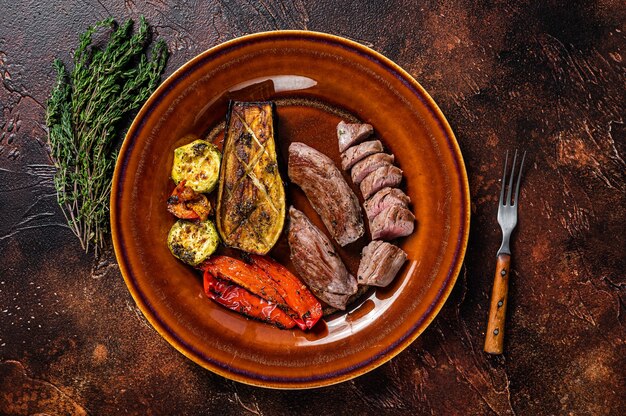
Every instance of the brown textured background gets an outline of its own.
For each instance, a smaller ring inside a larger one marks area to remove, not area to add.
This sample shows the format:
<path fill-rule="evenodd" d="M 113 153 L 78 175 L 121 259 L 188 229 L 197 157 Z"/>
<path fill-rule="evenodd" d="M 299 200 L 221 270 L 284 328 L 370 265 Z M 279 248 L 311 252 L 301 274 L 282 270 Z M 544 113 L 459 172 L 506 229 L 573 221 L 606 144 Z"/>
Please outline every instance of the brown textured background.
<path fill-rule="evenodd" d="M 228 1 L 214 2 L 67 0 L 52 2 L 1 0 L 0 5 L 0 285 L 0 415 L 39 414 L 257 414 L 412 414 L 626 415 L 626 265 L 625 228 L 626 181 L 624 107 L 626 100 L 626 9 L 622 1 L 538 2 L 495 1 L 479 7 L 471 1 L 414 2 L 392 1 L 337 2 L 333 1 Z M 412 74 L 435 98 L 455 131 L 467 164 L 472 197 L 472 227 L 466 260 L 455 289 L 437 319 L 417 341 L 389 363 L 360 378 L 332 387 L 308 391 L 271 391 L 234 383 L 202 369 L 171 348 L 147 323 L 129 295 L 110 249 L 98 260 L 82 253 L 77 241 L 63 223 L 52 185 L 53 168 L 47 154 L 44 106 L 54 78 L 51 62 L 56 55 L 67 63 L 78 36 L 90 24 L 111 14 L 119 20 L 144 14 L 172 51 L 166 75 L 205 49 L 243 34 L 276 29 L 304 29 L 328 32 L 354 39 L 388 56 Z M 513 271 L 505 356 L 492 358 L 481 352 L 495 257 L 500 237 L 495 214 L 504 150 L 528 149 L 530 162 L 523 186 L 520 221 L 513 248 Z"/>

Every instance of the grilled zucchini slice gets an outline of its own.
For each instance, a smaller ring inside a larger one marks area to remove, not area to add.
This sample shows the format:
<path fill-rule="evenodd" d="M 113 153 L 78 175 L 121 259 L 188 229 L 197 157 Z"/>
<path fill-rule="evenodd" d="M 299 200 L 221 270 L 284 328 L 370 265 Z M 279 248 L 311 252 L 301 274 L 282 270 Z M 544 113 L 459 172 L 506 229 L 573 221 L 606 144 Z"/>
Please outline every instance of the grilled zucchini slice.
<path fill-rule="evenodd" d="M 171 176 L 173 180 L 177 185 L 181 180 L 186 180 L 186 185 L 195 191 L 201 193 L 209 193 L 216 187 L 219 177 L 221 154 L 217 148 L 211 143 L 204 140 L 199 139 L 174 150 L 174 161 Z"/>
<path fill-rule="evenodd" d="M 193 222 L 182 220 L 178 220 L 171 228 L 168 235 L 168 247 L 174 256 L 184 262 L 193 266 L 198 264 L 205 260 L 214 253 L 218 246 L 219 242 L 219 237 L 214 224 L 211 220 L 199 222 Z"/>
<path fill-rule="evenodd" d="M 272 102 L 231 102 L 227 119 L 224 146 L 223 161 L 221 167 L 216 218 L 217 228 L 223 241 L 227 245 L 251 253 L 264 255 L 274 246 L 282 231 L 285 219 L 285 190 L 279 170 L 275 139 L 274 106 Z"/>

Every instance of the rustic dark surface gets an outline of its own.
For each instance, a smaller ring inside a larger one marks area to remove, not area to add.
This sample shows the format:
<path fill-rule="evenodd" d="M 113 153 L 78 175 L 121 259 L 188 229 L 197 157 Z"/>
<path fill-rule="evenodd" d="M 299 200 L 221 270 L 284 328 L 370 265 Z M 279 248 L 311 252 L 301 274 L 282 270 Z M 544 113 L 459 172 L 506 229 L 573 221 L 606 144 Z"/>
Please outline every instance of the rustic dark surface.
<path fill-rule="evenodd" d="M 612 0 L 593 2 L 494 2 L 478 7 L 472 1 L 439 2 L 373 1 L 340 5 L 333 1 L 234 1 L 213 2 L 69 0 L 51 2 L 2 0 L 0 7 L 0 414 L 270 414 L 519 414 L 626 415 L 626 287 L 625 206 L 626 181 L 624 107 L 626 100 L 626 15 L 623 2 Z M 68 62 L 79 33 L 96 20 L 111 15 L 120 20 L 145 14 L 159 36 L 166 39 L 172 52 L 167 75 L 207 48 L 243 34 L 276 29 L 304 29 L 328 32 L 354 39 L 381 52 L 409 71 L 434 97 L 455 131 L 467 165 L 472 197 L 472 227 L 466 260 L 453 293 L 437 318 L 420 338 L 391 362 L 368 374 L 337 386 L 308 391 L 272 391 L 239 384 L 210 373 L 183 357 L 151 328 L 131 299 L 110 249 L 98 261 L 90 254 L 83 254 L 57 206 L 51 180 L 53 172 L 47 152 L 43 109 L 54 78 L 51 62 L 55 55 Z M 530 161 L 523 186 L 520 221 L 513 248 L 513 265 L 504 357 L 492 357 L 482 352 L 493 270 L 500 236 L 495 213 L 503 151 L 516 148 L 528 149 Z"/>

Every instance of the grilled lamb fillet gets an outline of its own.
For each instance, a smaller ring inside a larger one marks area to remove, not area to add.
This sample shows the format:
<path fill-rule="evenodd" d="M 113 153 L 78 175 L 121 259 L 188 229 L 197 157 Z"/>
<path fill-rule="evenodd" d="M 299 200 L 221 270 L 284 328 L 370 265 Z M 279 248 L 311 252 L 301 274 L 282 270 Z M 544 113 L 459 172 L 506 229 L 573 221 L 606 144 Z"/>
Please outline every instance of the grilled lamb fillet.
<path fill-rule="evenodd" d="M 356 163 L 352 168 L 351 173 L 351 177 L 354 184 L 360 184 L 365 177 L 378 168 L 387 165 L 393 165 L 394 160 L 394 156 L 386 153 L 376 153 L 369 156 Z"/>
<path fill-rule="evenodd" d="M 352 167 L 355 164 L 366 157 L 376 153 L 379 153 L 383 151 L 382 143 L 378 140 L 374 140 L 370 141 L 367 141 L 357 145 L 349 148 L 341 154 L 341 159 L 342 169 L 346 171 Z"/>
<path fill-rule="evenodd" d="M 361 237 L 364 233 L 364 225 L 360 205 L 357 197 L 348 185 L 339 170 L 330 158 L 316 150 L 302 143 L 292 143 L 289 148 L 288 174 L 290 179 L 303 190 L 314 209 L 320 216 L 331 235 L 342 247 Z"/>
<path fill-rule="evenodd" d="M 400 206 L 407 209 L 410 202 L 410 199 L 403 191 L 398 188 L 393 188 L 387 187 L 382 189 L 372 196 L 372 197 L 365 201 L 363 205 L 366 212 L 367 218 L 371 221 L 383 210 L 393 205 Z"/>
<path fill-rule="evenodd" d="M 389 285 L 407 259 L 406 253 L 398 247 L 392 244 L 378 240 L 374 240 L 367 246 L 363 248 L 362 255 L 358 271 L 358 284 L 371 285 L 381 287 L 385 287 Z"/>
<path fill-rule="evenodd" d="M 339 148 L 340 153 L 344 151 L 348 148 L 363 141 L 373 133 L 373 127 L 369 124 L 350 124 L 346 123 L 342 120 L 337 126 L 337 132 Z"/>
<path fill-rule="evenodd" d="M 373 240 L 381 239 L 382 240 L 390 240 L 409 235 L 413 232 L 415 216 L 407 209 L 396 205 L 392 205 L 381 212 L 372 220 L 370 222 L 370 230 Z"/>
<path fill-rule="evenodd" d="M 360 184 L 360 188 L 363 198 L 366 200 L 380 190 L 386 187 L 395 187 L 399 185 L 402 180 L 403 176 L 402 170 L 395 166 L 391 165 L 385 165 L 380 167 L 365 177 Z"/>
<path fill-rule="evenodd" d="M 289 211 L 290 221 L 288 236 L 288 241 L 290 249 L 290 257 L 299 276 L 317 297 L 329 305 L 339 309 L 344 310 L 350 296 L 357 291 L 356 279 L 350 274 L 329 240 L 301 211 L 291 207 Z"/>

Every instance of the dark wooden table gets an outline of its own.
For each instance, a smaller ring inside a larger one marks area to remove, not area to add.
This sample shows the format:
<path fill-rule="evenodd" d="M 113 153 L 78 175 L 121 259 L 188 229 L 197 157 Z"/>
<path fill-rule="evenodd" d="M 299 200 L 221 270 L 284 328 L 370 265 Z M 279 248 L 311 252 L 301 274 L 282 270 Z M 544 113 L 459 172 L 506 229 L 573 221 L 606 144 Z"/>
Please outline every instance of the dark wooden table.
<path fill-rule="evenodd" d="M 493 2 L 488 6 L 448 0 L 441 2 L 375 1 L 340 4 L 334 1 L 238 1 L 209 2 L 160 0 L 146 2 L 93 0 L 50 2 L 2 0 L 0 10 L 0 398 L 0 414 L 165 414 L 275 415 L 368 414 L 520 414 L 626 415 L 626 218 L 625 107 L 626 14 L 622 2 Z M 307 391 L 271 391 L 232 382 L 204 370 L 178 353 L 149 326 L 129 295 L 110 249 L 98 259 L 83 252 L 68 228 L 55 199 L 43 111 L 54 77 L 51 61 L 55 55 L 68 62 L 78 36 L 89 24 L 110 15 L 120 20 L 145 14 L 159 36 L 167 40 L 171 53 L 167 75 L 205 49 L 243 34 L 276 29 L 309 29 L 348 37 L 383 53 L 410 72 L 434 97 L 455 131 L 467 165 L 472 197 L 472 223 L 468 252 L 455 289 L 437 318 L 417 341 L 389 363 L 362 377 L 333 387 Z M 520 221 L 513 248 L 514 259 L 505 355 L 493 358 L 482 351 L 491 283 L 500 236 L 495 214 L 504 151 L 517 148 L 528 150 L 528 168 L 523 187 Z"/>

